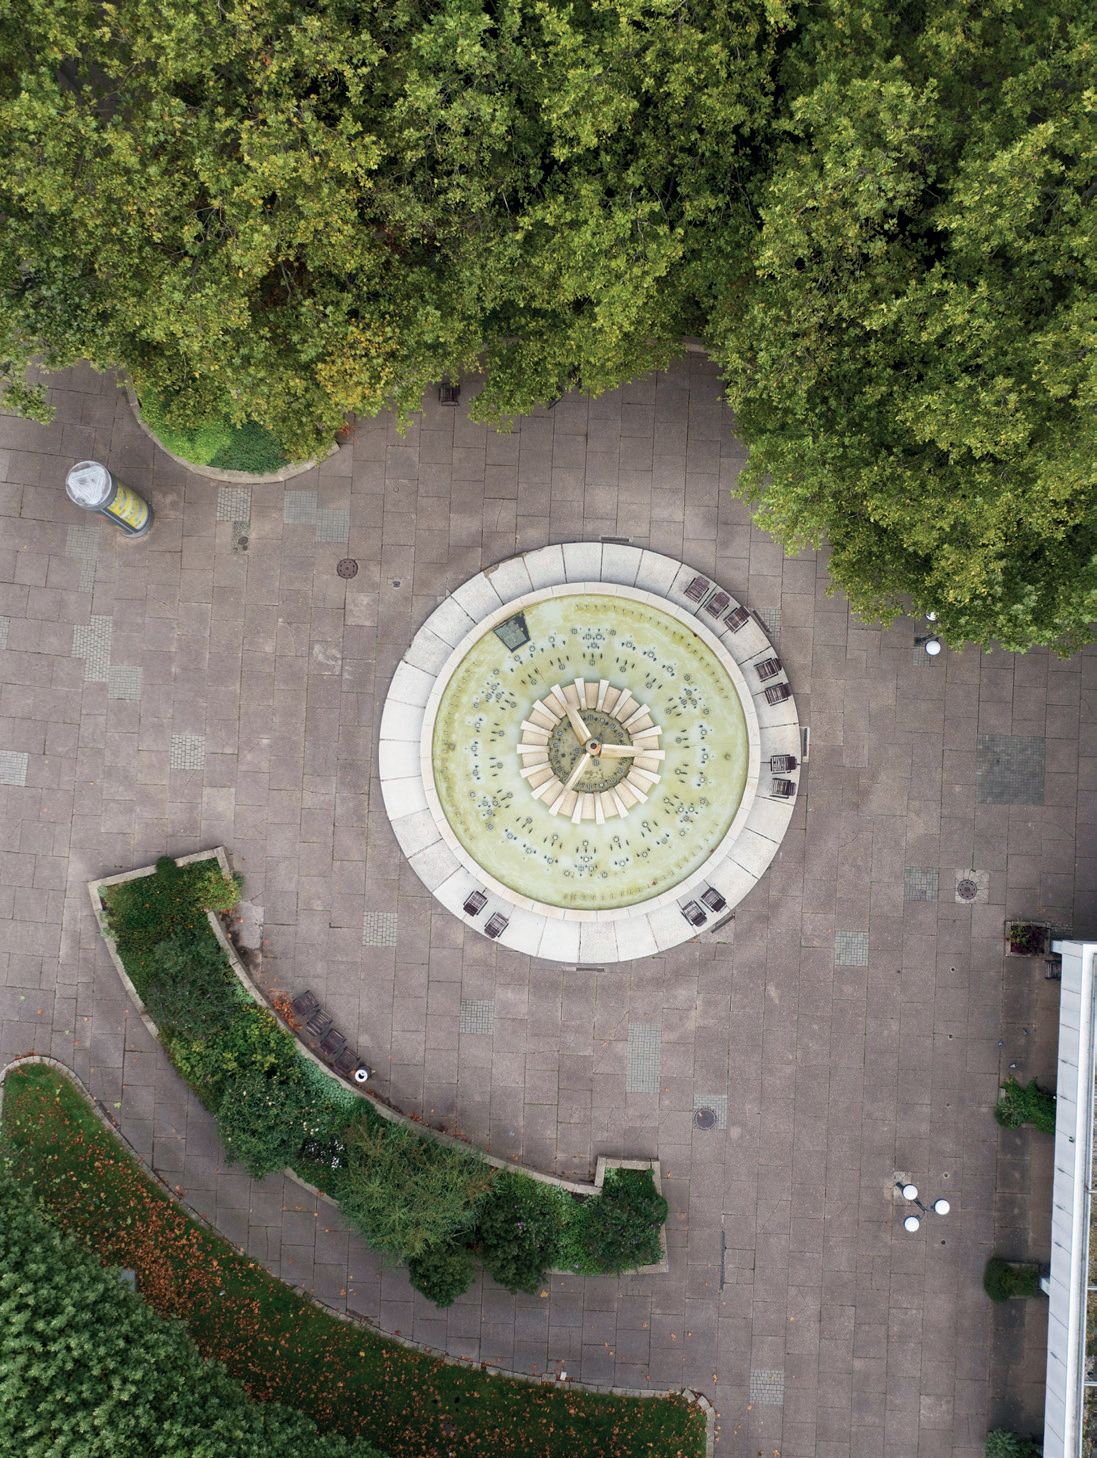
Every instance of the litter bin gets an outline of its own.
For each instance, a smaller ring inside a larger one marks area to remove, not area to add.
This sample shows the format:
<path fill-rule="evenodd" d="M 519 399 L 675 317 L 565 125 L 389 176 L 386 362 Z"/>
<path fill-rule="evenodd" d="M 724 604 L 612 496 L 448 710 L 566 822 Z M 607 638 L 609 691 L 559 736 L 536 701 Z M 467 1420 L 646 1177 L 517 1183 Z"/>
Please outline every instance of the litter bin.
<path fill-rule="evenodd" d="M 66 479 L 66 492 L 70 499 L 81 508 L 105 516 L 131 537 L 144 536 L 153 524 L 153 511 L 149 503 L 132 488 L 119 481 L 107 467 L 95 461 L 80 461 L 69 470 Z"/>

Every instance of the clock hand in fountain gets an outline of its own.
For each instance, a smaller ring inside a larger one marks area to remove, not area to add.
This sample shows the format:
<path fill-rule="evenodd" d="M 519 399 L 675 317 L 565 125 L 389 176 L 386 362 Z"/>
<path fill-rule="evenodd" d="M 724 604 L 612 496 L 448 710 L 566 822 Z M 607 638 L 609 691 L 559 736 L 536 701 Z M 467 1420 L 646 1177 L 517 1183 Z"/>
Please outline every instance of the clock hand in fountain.
<path fill-rule="evenodd" d="M 611 758 L 642 755 L 651 752 L 635 745 L 620 745 L 603 743 L 601 747 L 601 756 Z"/>
<path fill-rule="evenodd" d="M 592 737 L 582 718 L 574 706 L 567 702 L 565 707 L 568 719 L 581 744 L 585 746 L 589 743 Z"/>
<path fill-rule="evenodd" d="M 571 774 L 563 787 L 565 791 L 572 789 L 579 779 L 587 766 L 591 761 L 592 756 L 586 751 L 578 760 Z"/>

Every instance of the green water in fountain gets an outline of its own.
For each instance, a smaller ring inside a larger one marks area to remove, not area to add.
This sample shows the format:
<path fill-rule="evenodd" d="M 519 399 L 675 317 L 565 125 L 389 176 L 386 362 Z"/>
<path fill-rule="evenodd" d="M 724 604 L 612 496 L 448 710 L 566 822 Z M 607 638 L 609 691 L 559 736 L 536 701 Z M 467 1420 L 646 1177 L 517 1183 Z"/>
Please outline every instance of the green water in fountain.
<path fill-rule="evenodd" d="M 727 833 L 743 795 L 748 765 L 748 730 L 736 690 L 720 660 L 690 628 L 647 603 L 618 596 L 576 595 L 546 598 L 523 609 L 531 641 L 512 653 L 490 629 L 469 650 L 444 689 L 434 727 L 432 762 L 436 788 L 447 822 L 471 859 L 518 895 L 555 906 L 592 910 L 621 908 L 654 898 L 693 874 Z M 525 762 L 517 754 L 522 721 L 553 686 L 577 679 L 606 680 L 648 705 L 667 755 L 646 803 L 601 825 L 553 816 L 519 773 Z"/>

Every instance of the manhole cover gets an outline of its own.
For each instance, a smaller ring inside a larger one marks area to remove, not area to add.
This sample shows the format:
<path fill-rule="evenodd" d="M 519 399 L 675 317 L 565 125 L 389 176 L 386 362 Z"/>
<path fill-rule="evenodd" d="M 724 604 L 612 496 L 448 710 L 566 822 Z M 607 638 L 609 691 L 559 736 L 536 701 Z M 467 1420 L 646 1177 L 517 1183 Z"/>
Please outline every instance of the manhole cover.
<path fill-rule="evenodd" d="M 713 1129 L 717 1123 L 717 1112 L 710 1107 L 702 1107 L 695 1110 L 694 1115 L 694 1124 L 701 1129 Z"/>
<path fill-rule="evenodd" d="M 956 896 L 960 901 L 969 902 L 975 901 L 979 890 L 977 882 L 970 878 L 962 878 L 956 884 Z"/>
<path fill-rule="evenodd" d="M 355 559 L 349 558 L 340 559 L 337 565 L 337 573 L 340 578 L 351 580 L 358 573 L 358 563 Z"/>

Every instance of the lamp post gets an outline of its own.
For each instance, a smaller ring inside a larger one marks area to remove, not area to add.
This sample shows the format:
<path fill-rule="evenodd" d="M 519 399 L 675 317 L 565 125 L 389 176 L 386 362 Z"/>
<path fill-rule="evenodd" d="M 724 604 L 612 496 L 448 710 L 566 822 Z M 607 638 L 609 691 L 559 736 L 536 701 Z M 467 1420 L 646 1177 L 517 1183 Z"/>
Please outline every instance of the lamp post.
<path fill-rule="evenodd" d="M 937 1198 L 928 1206 L 920 1199 L 918 1188 L 914 1184 L 897 1181 L 896 1186 L 905 1201 L 915 1205 L 925 1216 L 931 1213 L 943 1216 L 951 1212 L 951 1203 L 946 1198 Z M 904 1229 L 909 1233 L 915 1233 L 921 1226 L 921 1215 L 907 1214 L 903 1220 Z"/>

